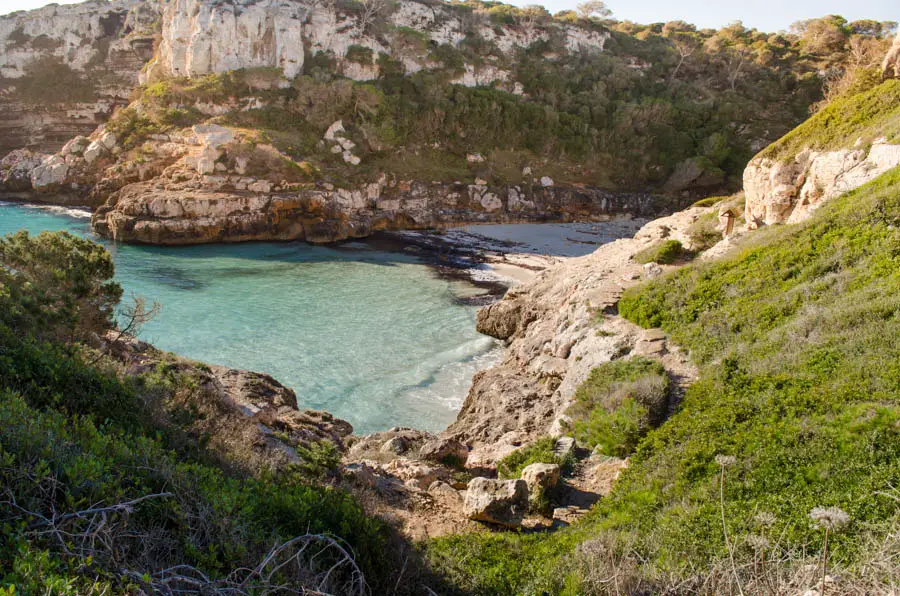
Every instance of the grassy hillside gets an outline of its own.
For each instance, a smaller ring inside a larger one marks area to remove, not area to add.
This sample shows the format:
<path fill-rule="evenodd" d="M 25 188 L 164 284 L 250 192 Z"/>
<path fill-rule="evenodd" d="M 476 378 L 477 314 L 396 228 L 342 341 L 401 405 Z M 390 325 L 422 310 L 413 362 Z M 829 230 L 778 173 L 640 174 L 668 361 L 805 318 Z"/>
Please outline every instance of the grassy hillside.
<path fill-rule="evenodd" d="M 881 553 L 900 519 L 900 275 L 900 168 L 823 207 L 804 225 L 763 229 L 732 256 L 720 261 L 695 264 L 628 292 L 620 302 L 620 314 L 646 327 L 663 327 L 701 368 L 701 379 L 691 386 L 676 414 L 641 442 L 631 464 L 610 497 L 600 502 L 588 519 L 567 530 L 548 535 L 503 535 L 444 539 L 431 545 L 433 558 L 462 588 L 478 593 L 611 593 L 612 576 L 623 589 L 673 589 L 677 593 L 735 593 L 734 575 L 749 592 L 762 592 L 760 562 L 765 558 L 772 567 L 769 581 L 782 582 L 823 549 L 824 533 L 809 515 L 814 508 L 838 507 L 849 515 L 849 524 L 830 536 L 829 559 L 851 579 L 855 575 L 872 586 L 897 576 L 888 554 Z M 734 572 L 729 561 L 729 544 L 736 560 Z"/>
<path fill-rule="evenodd" d="M 822 151 L 852 147 L 858 142 L 863 146 L 868 146 L 874 139 L 883 138 L 892 143 L 900 143 L 900 80 L 889 80 L 862 93 L 837 98 L 815 115 L 761 152 L 759 156 L 785 161 L 792 158 L 805 148 Z"/>

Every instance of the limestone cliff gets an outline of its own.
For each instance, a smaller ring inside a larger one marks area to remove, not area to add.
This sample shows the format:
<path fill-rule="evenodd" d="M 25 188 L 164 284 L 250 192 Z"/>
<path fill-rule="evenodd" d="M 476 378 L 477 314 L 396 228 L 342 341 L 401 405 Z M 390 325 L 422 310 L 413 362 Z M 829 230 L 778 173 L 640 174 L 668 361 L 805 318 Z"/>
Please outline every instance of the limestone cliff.
<path fill-rule="evenodd" d="M 814 209 L 826 201 L 861 186 L 900 164 L 900 144 L 891 144 L 880 138 L 868 148 L 860 147 L 820 152 L 809 150 L 803 151 L 790 161 L 784 162 L 776 159 L 760 158 L 754 159 L 747 167 L 744 174 L 744 188 L 746 195 L 746 221 L 752 226 L 799 222 L 807 218 Z"/>
<path fill-rule="evenodd" d="M 371 57 L 387 54 L 399 59 L 408 74 L 434 65 L 430 47 L 443 44 L 456 46 L 472 33 L 472 12 L 448 4 L 409 0 L 392 3 L 375 0 L 354 6 L 330 2 L 279 0 L 232 0 L 228 2 L 210 2 L 206 0 L 174 0 L 165 9 L 159 51 L 142 78 L 147 81 L 166 76 L 194 76 L 251 67 L 274 67 L 282 69 L 288 79 L 301 73 L 306 55 L 327 54 L 337 59 L 343 75 L 356 80 L 376 79 L 379 71 Z M 494 43 L 505 54 L 548 39 L 551 34 L 563 35 L 568 51 L 602 51 L 609 34 L 561 24 L 549 30 L 533 27 L 502 27 L 483 20 L 476 28 L 476 33 L 489 43 Z M 498 65 L 480 61 L 466 64 L 455 82 L 469 86 L 501 83 L 515 89 L 508 72 Z M 369 58 L 354 58 L 351 53 L 359 53 L 363 48 Z M 428 44 L 415 42 L 427 38 Z"/>
<path fill-rule="evenodd" d="M 115 107 L 126 104 L 143 66 L 153 55 L 155 29 L 159 16 L 156 2 L 137 0 L 114 0 L 110 2 L 67 5 L 51 5 L 33 11 L 13 13 L 0 18 L 0 85 L 0 153 L 24 147 L 41 151 L 56 151 L 73 136 L 88 134 L 109 117 Z"/>
<path fill-rule="evenodd" d="M 824 202 L 861 186 L 900 164 L 900 81 L 889 80 L 872 89 L 849 97 L 839 98 L 799 127 L 763 151 L 748 164 L 743 175 L 746 204 L 745 218 L 749 227 L 802 221 L 813 210 Z"/>

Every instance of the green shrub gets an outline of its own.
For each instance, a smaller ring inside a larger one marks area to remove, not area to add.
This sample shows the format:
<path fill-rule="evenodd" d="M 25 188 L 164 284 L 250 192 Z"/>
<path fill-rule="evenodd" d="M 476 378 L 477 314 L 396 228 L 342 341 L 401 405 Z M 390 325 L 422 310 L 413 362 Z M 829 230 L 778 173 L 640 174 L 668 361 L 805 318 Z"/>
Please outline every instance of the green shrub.
<path fill-rule="evenodd" d="M 691 240 L 691 244 L 692 250 L 697 252 L 705 250 L 722 240 L 722 231 L 718 228 L 719 224 L 718 211 L 712 211 L 701 216 L 687 228 L 686 233 Z"/>
<path fill-rule="evenodd" d="M 96 100 L 97 93 L 94 85 L 91 81 L 75 71 L 60 59 L 56 57 L 39 58 L 26 66 L 24 76 L 17 81 L 16 88 L 17 94 L 25 101 L 41 104 L 47 104 L 89 102 Z"/>
<path fill-rule="evenodd" d="M 159 133 L 163 131 L 163 126 L 144 115 L 140 114 L 133 108 L 125 108 L 116 112 L 106 125 L 107 130 L 116 134 L 118 141 L 123 148 L 130 149 L 144 142 L 150 135 Z"/>
<path fill-rule="evenodd" d="M 372 49 L 368 47 L 359 45 L 350 45 L 347 50 L 345 57 L 346 60 L 368 66 L 372 65 L 374 60 L 374 53 Z"/>
<path fill-rule="evenodd" d="M 684 253 L 683 247 L 680 241 L 674 240 L 668 240 L 647 248 L 635 254 L 633 258 L 636 263 L 643 264 L 654 262 L 661 264 L 671 264 L 678 260 Z"/>
<path fill-rule="evenodd" d="M 721 548 L 721 540 L 710 533 L 718 508 L 709 500 L 717 469 L 712 457 L 721 452 L 736 456 L 739 462 L 731 488 L 725 494 L 732 533 L 748 532 L 748 520 L 756 509 L 770 511 L 778 518 L 777 529 L 791 545 L 820 544 L 806 517 L 812 507 L 837 505 L 861 525 L 836 537 L 836 551 L 847 558 L 858 554 L 855 536 L 861 526 L 881 529 L 899 508 L 876 495 L 900 480 L 900 404 L 896 387 L 900 387 L 900 348 L 895 340 L 900 332 L 900 292 L 900 239 L 895 228 L 900 219 L 900 167 L 869 184 L 823 206 L 812 219 L 798 226 L 760 230 L 747 246 L 726 260 L 686 267 L 671 276 L 627 292 L 619 304 L 621 314 L 643 326 L 662 327 L 702 365 L 700 380 L 689 388 L 679 412 L 643 443 L 625 480 L 619 484 L 606 512 L 631 511 L 621 518 L 626 526 L 642 533 L 654 529 L 660 555 L 701 559 Z M 696 505 L 687 511 L 680 504 L 689 501 Z"/>
<path fill-rule="evenodd" d="M 500 460 L 497 465 L 497 470 L 499 478 L 519 478 L 524 468 L 533 463 L 559 464 L 564 474 L 570 472 L 575 463 L 575 458 L 571 454 L 561 457 L 554 452 L 556 439 L 552 437 L 543 437 L 538 439 L 533 443 L 525 447 L 518 449 Z"/>
<path fill-rule="evenodd" d="M 590 375 L 576 391 L 573 404 L 566 413 L 573 419 L 574 435 L 578 442 L 588 448 L 600 447 L 602 453 L 624 458 L 633 452 L 639 440 L 653 427 L 661 423 L 666 414 L 669 383 L 667 374 L 659 362 L 642 357 L 633 357 L 626 360 L 617 360 L 603 364 L 593 369 Z"/>

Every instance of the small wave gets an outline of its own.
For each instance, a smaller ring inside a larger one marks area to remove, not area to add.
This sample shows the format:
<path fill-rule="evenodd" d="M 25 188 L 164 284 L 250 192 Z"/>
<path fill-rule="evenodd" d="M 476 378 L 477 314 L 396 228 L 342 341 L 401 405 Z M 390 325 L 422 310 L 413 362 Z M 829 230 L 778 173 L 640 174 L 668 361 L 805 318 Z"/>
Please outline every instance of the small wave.
<path fill-rule="evenodd" d="M 487 338 L 479 338 L 433 356 L 404 374 L 416 377 L 414 382 L 400 387 L 398 393 L 410 399 L 427 403 L 439 403 L 452 410 L 457 410 L 461 407 L 475 373 L 488 368 L 500 362 L 503 355 L 503 348 Z"/>
<path fill-rule="evenodd" d="M 61 215 L 73 218 L 84 219 L 90 219 L 92 213 L 87 208 L 69 207 L 51 205 L 33 204 L 26 203 L 20 205 L 26 208 L 44 211 L 57 215 Z M 5 205 L 12 203 L 1 203 Z"/>

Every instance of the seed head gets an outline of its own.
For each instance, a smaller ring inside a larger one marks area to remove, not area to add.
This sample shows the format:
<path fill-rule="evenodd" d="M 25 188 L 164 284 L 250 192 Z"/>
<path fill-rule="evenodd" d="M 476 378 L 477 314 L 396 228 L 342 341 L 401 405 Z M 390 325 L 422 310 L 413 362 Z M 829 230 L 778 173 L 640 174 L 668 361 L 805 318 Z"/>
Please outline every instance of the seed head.
<path fill-rule="evenodd" d="M 776 516 L 772 513 L 763 511 L 758 513 L 754 517 L 754 519 L 759 526 L 766 527 L 772 526 L 777 520 Z"/>
<path fill-rule="evenodd" d="M 763 536 L 752 534 L 747 536 L 746 540 L 749 545 L 756 550 L 765 550 L 769 548 L 770 544 L 769 540 Z"/>
<path fill-rule="evenodd" d="M 827 508 L 817 507 L 811 510 L 810 517 L 820 528 L 834 531 L 838 530 L 850 522 L 850 516 L 840 508 L 834 507 Z"/>
<path fill-rule="evenodd" d="M 721 467 L 727 467 L 732 465 L 736 463 L 736 458 L 733 456 L 719 454 L 715 456 L 716 463 Z"/>

